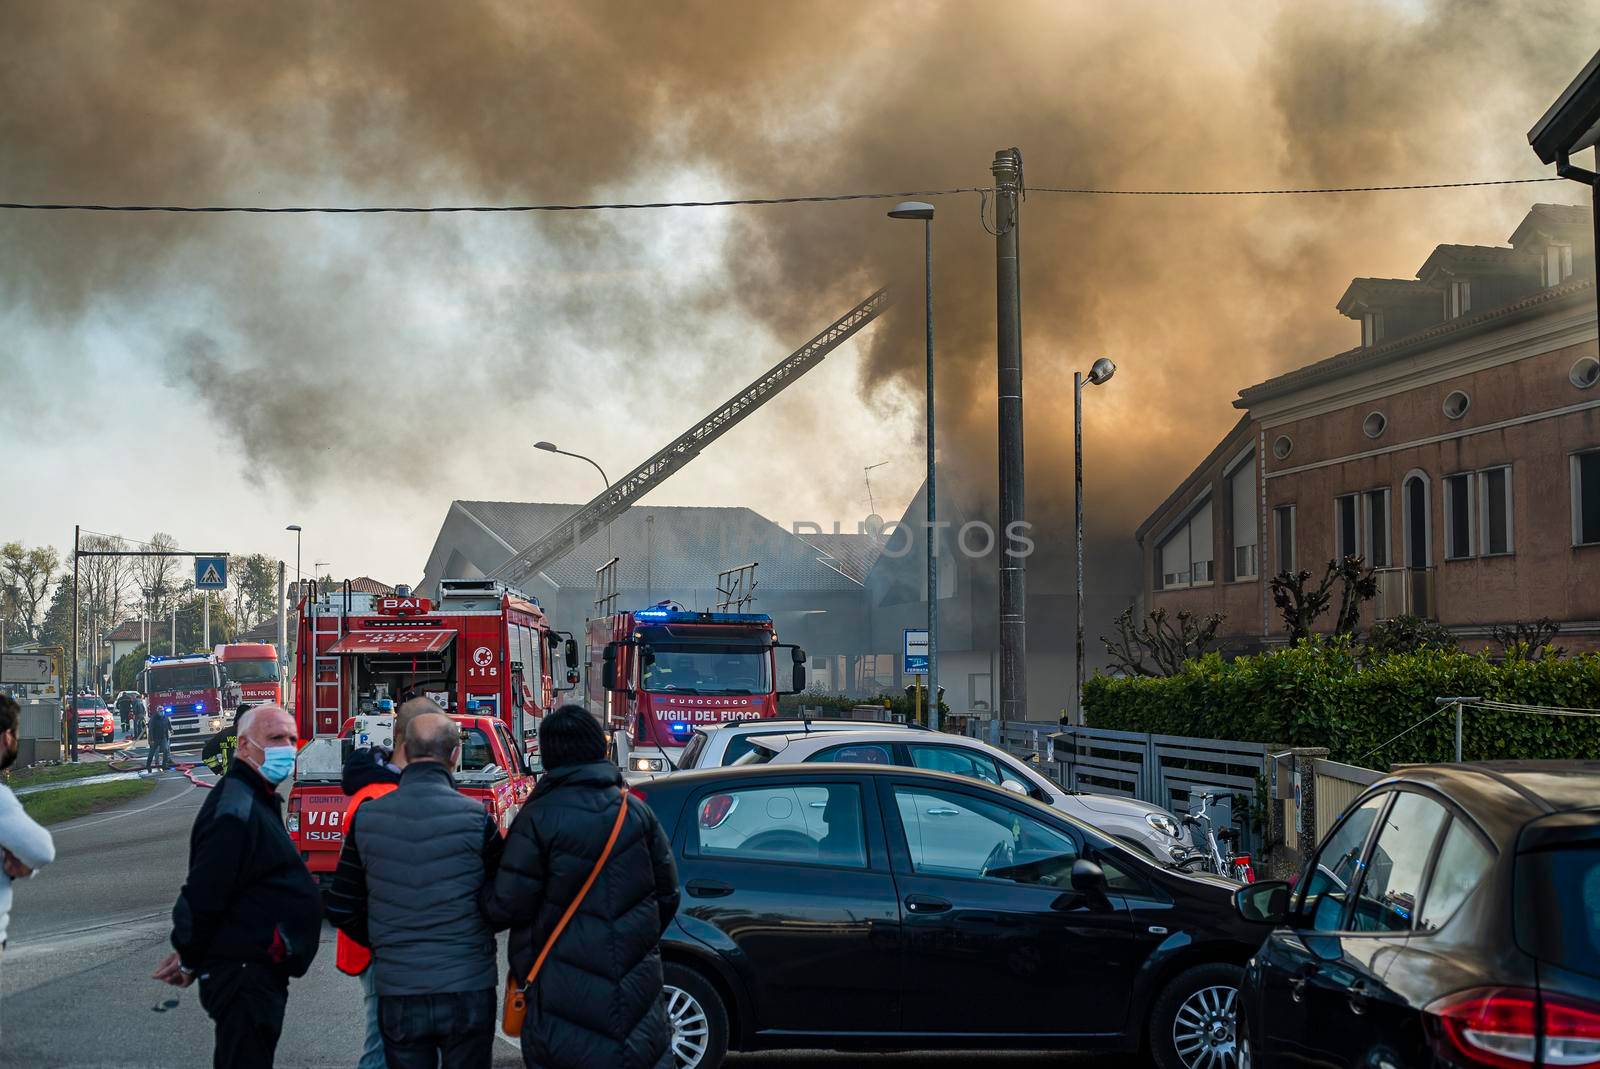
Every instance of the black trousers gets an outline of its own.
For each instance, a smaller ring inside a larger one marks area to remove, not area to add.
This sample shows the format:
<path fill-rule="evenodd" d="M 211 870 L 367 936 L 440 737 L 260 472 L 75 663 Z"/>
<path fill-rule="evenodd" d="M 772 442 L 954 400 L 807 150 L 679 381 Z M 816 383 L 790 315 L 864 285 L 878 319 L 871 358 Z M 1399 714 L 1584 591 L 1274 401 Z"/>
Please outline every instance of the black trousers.
<path fill-rule="evenodd" d="M 492 1062 L 496 1011 L 496 988 L 469 992 L 379 997 L 379 1019 L 388 1069 L 488 1069 Z"/>
<path fill-rule="evenodd" d="M 215 1023 L 214 1069 L 271 1069 L 282 1029 L 287 999 L 288 978 L 279 970 L 263 964 L 230 962 L 210 964 L 200 971 L 200 1003 Z"/>

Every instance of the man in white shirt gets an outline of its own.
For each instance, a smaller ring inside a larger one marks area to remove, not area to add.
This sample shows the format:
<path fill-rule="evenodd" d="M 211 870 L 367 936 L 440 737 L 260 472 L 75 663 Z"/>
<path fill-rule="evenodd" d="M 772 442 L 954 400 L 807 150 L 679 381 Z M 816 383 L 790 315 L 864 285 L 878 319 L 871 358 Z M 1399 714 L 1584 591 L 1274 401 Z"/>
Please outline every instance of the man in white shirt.
<path fill-rule="evenodd" d="M 16 796 L 8 786 L 0 783 L 0 849 L 3 853 L 3 862 L 0 866 L 0 959 L 2 959 L 7 934 L 12 896 L 12 881 L 29 877 L 38 869 L 54 860 L 55 849 L 49 832 L 26 814 Z M 19 747 L 20 706 L 12 697 L 0 693 L 0 771 L 9 768 L 17 758 Z"/>

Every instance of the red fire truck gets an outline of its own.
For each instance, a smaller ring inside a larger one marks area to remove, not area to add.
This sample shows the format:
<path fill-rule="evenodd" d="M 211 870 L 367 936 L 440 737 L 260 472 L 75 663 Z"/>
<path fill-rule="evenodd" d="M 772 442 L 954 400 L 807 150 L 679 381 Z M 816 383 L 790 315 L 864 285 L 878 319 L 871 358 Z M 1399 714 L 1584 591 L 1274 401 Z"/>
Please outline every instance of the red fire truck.
<path fill-rule="evenodd" d="M 232 710 L 223 709 L 219 671 L 215 657 L 210 654 L 190 654 L 167 657 L 154 656 L 147 658 L 140 680 L 140 690 L 145 693 L 149 717 L 166 716 L 170 722 L 170 738 L 174 748 L 185 742 L 202 740 L 217 732 L 232 716 Z"/>
<path fill-rule="evenodd" d="M 274 645 L 263 643 L 233 643 L 216 645 L 214 652 L 226 683 L 238 684 L 238 706 L 253 706 L 282 702 L 278 655 Z"/>
<path fill-rule="evenodd" d="M 401 588 L 393 597 L 354 592 L 349 585 L 319 589 L 311 582 L 301 604 L 297 636 L 294 705 L 301 741 L 337 736 L 350 717 L 374 714 L 378 702 L 426 695 L 451 714 L 485 716 L 501 720 L 525 753 L 536 754 L 538 723 L 562 693 L 577 685 L 577 644 L 570 634 L 553 630 L 537 600 L 495 580 L 441 580 L 438 604 Z"/>
<path fill-rule="evenodd" d="M 633 778 L 673 771 L 695 727 L 731 721 L 776 718 L 779 694 L 804 690 L 806 653 L 796 645 L 778 643 L 770 615 L 757 613 L 687 610 L 670 601 L 645 609 L 615 613 L 588 621 L 587 634 L 589 656 L 588 693 L 591 703 L 610 733 L 616 761 Z M 778 650 L 789 650 L 793 686 L 782 691 L 777 687 Z"/>

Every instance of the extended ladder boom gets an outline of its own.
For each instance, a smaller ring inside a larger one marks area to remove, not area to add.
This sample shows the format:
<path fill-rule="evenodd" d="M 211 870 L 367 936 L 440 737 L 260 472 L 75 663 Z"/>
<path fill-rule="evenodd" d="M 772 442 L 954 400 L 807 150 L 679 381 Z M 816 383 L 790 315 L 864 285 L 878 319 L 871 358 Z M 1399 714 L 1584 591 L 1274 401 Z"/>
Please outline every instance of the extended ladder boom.
<path fill-rule="evenodd" d="M 606 491 L 572 513 L 559 524 L 489 573 L 489 577 L 515 582 L 525 580 L 584 541 L 701 452 L 707 446 L 817 364 L 832 351 L 881 314 L 889 305 L 888 290 L 880 288 L 690 429 L 612 485 Z"/>

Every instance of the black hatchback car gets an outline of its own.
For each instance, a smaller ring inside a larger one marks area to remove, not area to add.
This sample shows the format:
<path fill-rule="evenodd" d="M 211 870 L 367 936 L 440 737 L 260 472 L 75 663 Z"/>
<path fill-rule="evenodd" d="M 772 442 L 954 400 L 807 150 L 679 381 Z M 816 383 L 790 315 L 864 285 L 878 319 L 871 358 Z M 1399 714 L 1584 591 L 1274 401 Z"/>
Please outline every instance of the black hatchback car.
<path fill-rule="evenodd" d="M 1094 830 L 1024 796 L 966 778 L 906 768 L 831 764 L 724 768 L 658 779 L 636 790 L 656 811 L 673 843 L 685 897 L 662 943 L 675 1056 L 681 1069 L 715 1069 L 727 1051 L 780 1047 L 847 1049 L 1150 1049 L 1162 1069 L 1223 1069 L 1234 1062 L 1234 1007 L 1241 970 L 1265 932 L 1234 912 L 1230 881 L 1159 867 Z"/>
<path fill-rule="evenodd" d="M 1600 762 L 1508 762 L 1413 768 L 1380 781 L 1355 800 L 1324 840 L 1297 887 L 1263 882 L 1237 892 L 1243 916 L 1279 924 L 1247 967 L 1241 999 L 1241 1062 L 1253 1067 L 1494 1067 L 1498 1069 L 1600 1066 Z"/>

